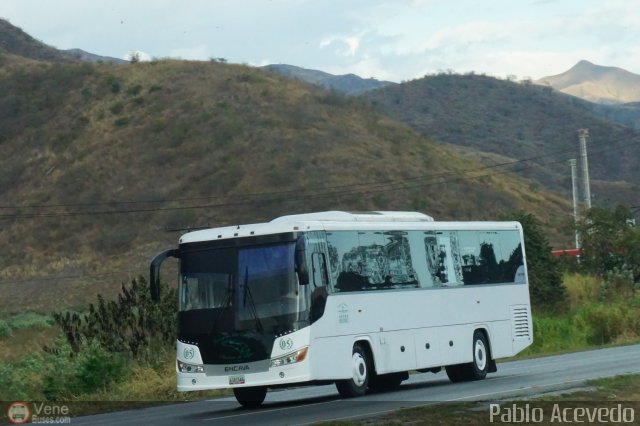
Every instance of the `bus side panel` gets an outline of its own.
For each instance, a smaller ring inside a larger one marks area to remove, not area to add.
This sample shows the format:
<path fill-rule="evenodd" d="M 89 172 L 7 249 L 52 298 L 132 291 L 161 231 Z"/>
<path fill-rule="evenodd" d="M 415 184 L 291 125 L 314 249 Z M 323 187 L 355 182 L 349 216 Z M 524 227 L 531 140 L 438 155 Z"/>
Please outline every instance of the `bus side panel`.
<path fill-rule="evenodd" d="M 414 342 L 416 354 L 416 364 L 419 369 L 425 368 L 438 367 L 443 365 L 442 350 L 440 335 L 440 329 L 433 327 L 428 327 L 430 328 L 419 329 L 414 332 Z"/>
<path fill-rule="evenodd" d="M 381 374 L 389 372 L 406 371 L 417 368 L 414 330 L 402 330 L 400 331 L 395 331 L 379 333 L 379 351 L 376 357 L 376 361 L 377 372 Z"/>
<path fill-rule="evenodd" d="M 440 337 L 440 343 L 444 365 L 450 365 L 471 362 L 473 355 L 472 342 L 474 327 L 467 325 L 457 325 L 453 326 L 446 326 L 441 328 Z"/>
<path fill-rule="evenodd" d="M 330 380 L 345 379 L 352 376 L 352 359 L 353 336 L 332 336 L 330 337 L 322 337 L 313 339 L 310 350 L 312 351 L 311 366 L 311 375 L 314 380 Z"/>
<path fill-rule="evenodd" d="M 505 336 L 511 336 L 511 325 L 510 321 L 497 321 L 492 323 L 488 326 L 489 344 L 490 345 L 492 358 L 496 359 L 508 357 L 515 355 L 518 351 L 514 351 L 511 339 L 505 338 Z"/>

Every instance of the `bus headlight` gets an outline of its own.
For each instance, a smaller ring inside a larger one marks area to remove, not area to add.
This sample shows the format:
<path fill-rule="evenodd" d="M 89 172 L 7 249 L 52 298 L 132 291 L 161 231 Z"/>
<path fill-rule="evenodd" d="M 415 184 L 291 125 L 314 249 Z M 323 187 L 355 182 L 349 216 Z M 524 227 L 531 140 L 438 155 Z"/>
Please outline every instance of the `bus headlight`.
<path fill-rule="evenodd" d="M 188 364 L 178 360 L 177 363 L 178 367 L 178 371 L 179 371 L 183 373 L 204 373 L 204 366 L 200 365 Z"/>
<path fill-rule="evenodd" d="M 295 363 L 303 361 L 306 357 L 308 349 L 308 347 L 304 347 L 304 348 L 280 357 L 274 358 L 271 361 L 271 367 L 278 367 Z"/>

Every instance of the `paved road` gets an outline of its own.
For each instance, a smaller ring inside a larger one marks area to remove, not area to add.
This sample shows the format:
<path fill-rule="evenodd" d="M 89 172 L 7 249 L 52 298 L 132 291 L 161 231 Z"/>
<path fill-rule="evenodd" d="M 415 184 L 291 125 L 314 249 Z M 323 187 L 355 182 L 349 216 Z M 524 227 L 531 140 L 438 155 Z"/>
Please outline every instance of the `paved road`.
<path fill-rule="evenodd" d="M 345 400 L 340 399 L 334 386 L 309 387 L 269 392 L 262 408 L 257 410 L 242 409 L 233 398 L 178 404 L 75 418 L 71 421 L 75 425 L 111 425 L 116 424 L 137 425 L 189 424 L 207 426 L 248 424 L 271 425 L 303 425 L 325 420 L 351 419 L 361 417 L 377 416 L 402 407 L 433 404 L 452 401 L 492 400 L 517 396 L 532 395 L 580 386 L 586 380 L 623 374 L 640 373 L 640 345 L 633 345 L 546 357 L 527 360 L 498 363 L 498 373 L 490 374 L 485 381 L 451 384 L 443 371 L 437 374 L 428 373 L 412 375 L 397 391 L 374 394 L 357 399 Z"/>

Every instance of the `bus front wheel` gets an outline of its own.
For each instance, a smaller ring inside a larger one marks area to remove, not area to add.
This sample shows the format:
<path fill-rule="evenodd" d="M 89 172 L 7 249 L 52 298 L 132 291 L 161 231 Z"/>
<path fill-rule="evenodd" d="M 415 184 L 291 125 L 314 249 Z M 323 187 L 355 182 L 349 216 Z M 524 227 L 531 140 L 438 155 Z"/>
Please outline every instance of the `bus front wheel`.
<path fill-rule="evenodd" d="M 263 402 L 266 396 L 267 391 L 267 387 L 247 387 L 243 388 L 233 388 L 234 395 L 237 401 L 243 406 L 248 408 L 252 408 L 259 407 Z"/>
<path fill-rule="evenodd" d="M 361 396 L 365 394 L 369 383 L 370 377 L 372 371 L 369 356 L 362 344 L 356 343 L 353 348 L 351 363 L 352 378 L 336 381 L 336 386 L 339 393 L 342 398 L 349 398 Z"/>

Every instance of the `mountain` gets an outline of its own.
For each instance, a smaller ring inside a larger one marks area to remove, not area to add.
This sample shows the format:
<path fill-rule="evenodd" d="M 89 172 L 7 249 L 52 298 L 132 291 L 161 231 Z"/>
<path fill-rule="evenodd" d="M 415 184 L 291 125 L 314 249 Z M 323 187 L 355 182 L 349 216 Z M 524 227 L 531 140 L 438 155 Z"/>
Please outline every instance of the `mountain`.
<path fill-rule="evenodd" d="M 583 59 L 566 72 L 553 76 L 543 77 L 535 82 L 548 85 L 561 92 L 593 102 L 605 104 L 613 104 L 635 102 L 640 102 L 640 75 L 615 67 L 596 65 Z"/>
<path fill-rule="evenodd" d="M 592 109 L 593 113 L 610 121 L 616 123 L 635 128 L 636 129 L 640 129 L 640 102 L 633 102 L 629 103 L 611 105 L 601 104 L 592 104 Z"/>
<path fill-rule="evenodd" d="M 130 64 L 130 61 L 125 60 L 111 57 L 98 55 L 81 50 L 76 48 L 77 49 L 73 49 L 63 50 L 62 52 L 72 57 L 82 61 L 96 63 L 126 64 Z"/>
<path fill-rule="evenodd" d="M 613 123 L 594 113 L 592 103 L 554 91 L 550 87 L 528 84 L 521 84 L 479 75 L 442 75 L 424 78 L 366 93 L 362 97 L 380 112 L 405 123 L 421 134 L 450 145 L 460 147 L 466 152 L 476 152 L 475 157 L 489 166 L 500 162 L 519 161 L 512 169 L 521 176 L 535 181 L 546 188 L 564 192 L 569 198 L 571 187 L 569 169 L 565 160 L 579 157 L 577 129 L 589 128 L 589 165 L 595 203 L 602 205 L 622 203 L 632 206 L 640 206 L 640 167 L 640 133 L 633 129 Z M 484 158 L 491 152 L 493 157 Z"/>
<path fill-rule="evenodd" d="M 302 68 L 290 65 L 282 64 L 274 64 L 261 67 L 266 70 L 272 72 L 291 78 L 318 86 L 328 90 L 339 92 L 348 95 L 357 95 L 372 90 L 396 84 L 396 83 L 385 81 L 380 81 L 372 78 L 365 79 L 353 74 L 340 75 L 338 76 L 321 71 Z"/>
<path fill-rule="evenodd" d="M 80 49 L 76 49 L 60 50 L 39 41 L 35 39 L 21 29 L 13 25 L 6 20 L 0 19 L 0 54 L 4 53 L 5 56 L 9 56 L 14 60 L 33 60 L 53 62 L 67 62 L 71 61 L 96 62 L 115 64 L 128 64 L 129 61 L 111 57 L 97 55 Z"/>
<path fill-rule="evenodd" d="M 511 174 L 477 173 L 481 165 L 476 158 L 461 155 L 456 149 L 442 145 L 377 112 L 359 99 L 345 96 L 251 67 L 219 63 L 162 60 L 115 67 L 104 64 L 31 62 L 0 68 L 0 195 L 0 252 L 0 311 L 46 310 L 85 306 L 98 292 L 113 298 L 121 282 L 148 271 L 148 260 L 159 250 L 175 245 L 182 229 L 264 221 L 284 214 L 328 210 L 419 210 L 443 220 L 489 219 L 514 210 L 528 210 L 547 222 L 553 242 L 569 241 L 571 237 L 562 233 L 571 208 L 567 199 Z M 162 272 L 164 277 L 173 277 L 170 270 Z"/>
<path fill-rule="evenodd" d="M 72 56 L 53 47 L 47 45 L 35 39 L 17 27 L 11 24 L 6 20 L 0 18 L 0 52 L 4 52 L 21 57 L 34 60 L 54 61 L 57 62 L 75 60 Z"/>

